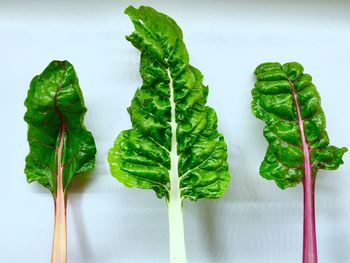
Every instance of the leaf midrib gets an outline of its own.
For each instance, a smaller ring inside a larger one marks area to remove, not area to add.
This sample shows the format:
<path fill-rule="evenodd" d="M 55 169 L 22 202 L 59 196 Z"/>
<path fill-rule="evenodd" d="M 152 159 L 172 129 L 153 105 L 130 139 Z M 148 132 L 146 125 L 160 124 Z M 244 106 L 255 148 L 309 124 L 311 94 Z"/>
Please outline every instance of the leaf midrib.
<path fill-rule="evenodd" d="M 57 102 L 57 98 L 58 94 L 61 89 L 61 85 L 58 85 L 56 92 L 54 96 L 54 106 L 55 110 L 58 114 L 61 122 L 60 128 L 59 139 L 59 144 L 56 151 L 57 152 L 56 159 L 56 176 L 55 174 L 56 182 L 56 196 L 60 194 L 61 190 L 64 195 L 66 189 L 64 188 L 63 187 L 63 171 L 64 167 L 62 165 L 62 151 L 64 142 L 65 128 L 65 121 L 63 113 L 62 113 L 58 107 Z"/>

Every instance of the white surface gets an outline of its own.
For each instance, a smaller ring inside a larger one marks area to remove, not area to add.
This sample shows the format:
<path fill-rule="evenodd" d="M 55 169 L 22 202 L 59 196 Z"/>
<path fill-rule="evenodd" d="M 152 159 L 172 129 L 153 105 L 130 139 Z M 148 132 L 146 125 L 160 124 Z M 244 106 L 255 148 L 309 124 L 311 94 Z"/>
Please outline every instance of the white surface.
<path fill-rule="evenodd" d="M 333 145 L 350 146 L 349 128 L 350 90 L 349 84 L 350 62 L 350 2 L 343 1 L 178 1 L 8 1 L 0 0 L 0 112 L 1 122 L 0 137 L 1 143 L 0 162 L 1 166 L 0 201 L 0 262 L 33 263 L 49 262 L 50 257 L 53 225 L 53 203 L 50 194 L 40 186 L 26 183 L 23 171 L 25 157 L 28 151 L 26 136 L 26 125 L 22 118 L 25 111 L 23 104 L 30 80 L 39 73 L 54 59 L 68 59 L 75 66 L 89 111 L 86 116 L 86 125 L 94 134 L 98 149 L 96 169 L 91 178 L 81 179 L 82 187 L 75 187 L 70 195 L 68 211 L 69 263 L 167 262 L 169 253 L 167 211 L 164 200 L 158 200 L 152 191 L 125 188 L 109 175 L 106 154 L 118 133 L 131 125 L 126 110 L 136 89 L 142 83 L 138 72 L 139 54 L 123 37 L 133 31 L 131 23 L 123 11 L 128 4 L 145 4 L 153 6 L 176 19 L 183 30 L 192 64 L 201 70 L 210 89 L 208 104 L 216 109 L 219 119 L 219 128 L 224 133 L 229 150 L 229 159 L 232 181 L 227 193 L 222 199 L 214 201 L 185 202 L 185 228 L 188 262 L 277 262 L 300 262 L 302 243 L 302 186 L 282 191 L 272 182 L 262 179 L 258 174 L 258 168 L 266 149 L 266 142 L 262 135 L 263 123 L 253 117 L 250 111 L 251 91 L 254 82 L 252 72 L 259 63 L 267 61 L 299 61 L 312 76 L 321 96 L 328 123 L 328 131 Z M 345 164 L 337 171 L 321 171 L 318 177 L 316 198 L 319 263 L 335 263 L 350 262 L 350 172 L 350 154 L 345 154 Z"/>

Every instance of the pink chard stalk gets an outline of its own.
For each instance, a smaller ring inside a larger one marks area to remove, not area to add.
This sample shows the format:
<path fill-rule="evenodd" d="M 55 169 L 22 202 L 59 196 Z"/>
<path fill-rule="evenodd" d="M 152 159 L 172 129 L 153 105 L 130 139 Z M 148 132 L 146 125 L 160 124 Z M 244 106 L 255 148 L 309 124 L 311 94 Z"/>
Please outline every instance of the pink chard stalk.
<path fill-rule="evenodd" d="M 53 61 L 41 74 L 33 78 L 25 101 L 26 111 L 24 118 L 28 125 L 28 139 L 30 151 L 26 159 L 25 171 L 28 182 L 36 181 L 48 189 L 53 194 L 55 211 L 54 220 L 54 234 L 51 263 L 67 263 L 67 237 L 66 214 L 66 203 L 70 187 L 75 177 L 80 174 L 92 171 L 94 167 L 96 150 L 94 140 L 91 133 L 85 127 L 83 122 L 86 109 L 76 74 L 72 65 L 67 61 Z"/>
<path fill-rule="evenodd" d="M 310 75 L 303 73 L 303 67 L 299 63 L 291 62 L 283 65 L 276 63 L 264 63 L 258 66 L 254 72 L 257 80 L 253 92 L 252 110 L 254 115 L 265 122 L 264 135 L 269 143 L 266 154 L 260 168 L 260 175 L 269 180 L 275 180 L 276 184 L 282 189 L 295 186 L 302 182 L 304 193 L 303 263 L 317 263 L 317 252 L 314 199 L 315 180 L 318 169 L 336 170 L 343 163 L 342 157 L 348 148 L 339 148 L 330 145 L 329 139 L 326 130 L 326 122 L 324 113 L 321 107 L 320 97 Z"/>

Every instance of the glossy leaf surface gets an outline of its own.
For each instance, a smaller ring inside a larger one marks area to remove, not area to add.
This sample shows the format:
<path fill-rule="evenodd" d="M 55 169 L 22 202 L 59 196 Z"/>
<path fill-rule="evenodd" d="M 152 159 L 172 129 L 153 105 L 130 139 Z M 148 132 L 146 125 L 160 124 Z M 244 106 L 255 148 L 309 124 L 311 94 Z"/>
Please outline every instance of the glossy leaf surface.
<path fill-rule="evenodd" d="M 299 120 L 303 125 L 307 150 L 310 154 L 313 176 L 315 176 L 318 169 L 336 169 L 343 163 L 342 158 L 343 154 L 348 150 L 345 147 L 339 148 L 330 145 L 329 139 L 326 130 L 326 122 L 324 113 L 321 107 L 321 100 L 310 75 L 303 73 L 303 67 L 298 63 L 293 62 L 282 65 L 278 63 L 266 63 L 262 64 L 256 68 L 255 73 L 257 81 L 252 92 L 253 99 L 252 104 L 252 110 L 254 115 L 265 122 L 264 135 L 269 144 L 264 160 L 261 165 L 260 170 L 260 174 L 265 178 L 270 180 L 273 179 L 277 184 L 282 189 L 296 185 L 302 181 L 304 174 L 304 158 L 302 138 L 298 121 L 298 114 L 296 104 L 296 100 L 301 115 Z"/>
<path fill-rule="evenodd" d="M 56 192 L 57 184 L 56 178 L 58 166 L 57 168 L 58 151 L 60 140 L 60 135 L 63 134 L 63 141 L 61 154 L 62 176 L 62 180 L 64 191 L 68 190 L 74 178 L 79 174 L 91 171 L 94 167 L 95 157 L 96 152 L 95 143 L 91 133 L 86 129 L 83 123 L 86 108 L 84 104 L 83 96 L 79 86 L 78 79 L 73 66 L 67 61 L 53 61 L 49 65 L 41 74 L 32 79 L 25 103 L 27 109 L 24 118 L 28 125 L 28 140 L 30 148 L 30 152 L 26 158 L 26 164 L 25 171 L 28 182 L 36 181 L 54 193 Z"/>
<path fill-rule="evenodd" d="M 131 6 L 124 12 L 129 16 L 135 27 L 135 31 L 127 38 L 141 53 L 140 73 L 143 80 L 142 85 L 136 92 L 128 110 L 131 118 L 132 129 L 124 131 L 118 136 L 113 147 L 109 152 L 108 158 L 112 175 L 126 186 L 153 189 L 159 198 L 164 197 L 168 199 L 171 186 L 170 179 L 171 162 L 178 157 L 176 176 L 180 177 L 179 184 L 181 196 L 196 200 L 200 198 L 217 198 L 223 195 L 227 188 L 230 178 L 226 160 L 227 156 L 226 145 L 223 137 L 217 130 L 217 117 L 215 111 L 206 105 L 208 91 L 208 87 L 202 84 L 203 77 L 200 71 L 189 64 L 189 57 L 183 40 L 182 31 L 173 19 L 148 7 L 141 6 L 138 10 Z M 176 131 L 176 136 L 172 137 L 172 130 Z M 176 147 L 176 151 L 172 151 L 172 147 Z"/>

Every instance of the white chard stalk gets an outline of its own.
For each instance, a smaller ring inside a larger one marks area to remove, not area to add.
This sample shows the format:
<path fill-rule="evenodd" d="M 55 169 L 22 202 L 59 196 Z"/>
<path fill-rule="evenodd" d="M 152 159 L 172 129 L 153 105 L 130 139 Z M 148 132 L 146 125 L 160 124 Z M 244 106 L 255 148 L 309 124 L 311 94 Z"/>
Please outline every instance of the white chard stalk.
<path fill-rule="evenodd" d="M 177 262 L 186 263 L 186 255 L 184 234 L 184 230 L 182 208 L 182 200 L 180 188 L 180 179 L 178 169 L 179 157 L 177 153 L 177 140 L 176 136 L 177 126 L 175 118 L 175 109 L 174 92 L 173 81 L 169 68 L 167 71 L 170 82 L 169 81 L 170 93 L 171 119 L 170 125 L 171 127 L 171 150 L 170 154 L 171 164 L 171 168 L 169 173 L 170 177 L 170 188 L 168 205 L 169 227 L 170 249 L 170 262 Z"/>

